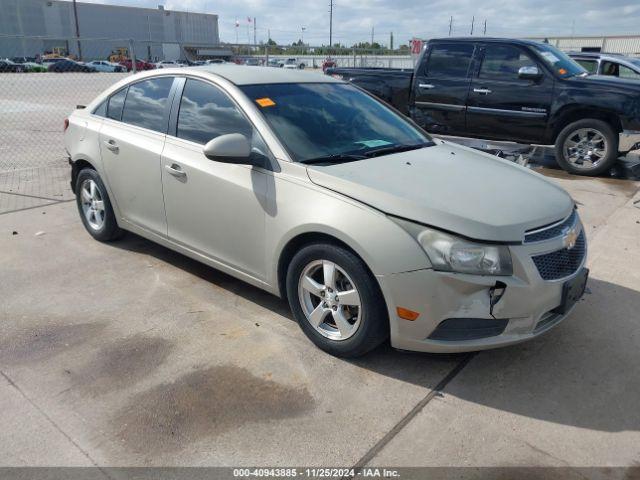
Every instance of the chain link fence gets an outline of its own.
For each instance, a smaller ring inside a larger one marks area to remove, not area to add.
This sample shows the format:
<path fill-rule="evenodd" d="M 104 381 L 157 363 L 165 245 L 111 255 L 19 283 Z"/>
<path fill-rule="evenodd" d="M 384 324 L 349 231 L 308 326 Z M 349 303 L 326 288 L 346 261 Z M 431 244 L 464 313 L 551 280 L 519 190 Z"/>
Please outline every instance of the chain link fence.
<path fill-rule="evenodd" d="M 411 68 L 412 62 L 410 55 L 393 55 L 381 51 L 358 49 L 329 49 L 325 47 L 244 45 L 195 45 L 108 39 L 28 37 L 0 35 L 0 149 L 0 214 L 73 199 L 69 186 L 69 168 L 63 141 L 64 119 L 80 104 L 85 105 L 115 82 L 140 70 L 163 67 L 163 62 L 181 61 L 186 64 L 208 61 L 224 61 L 254 65 L 278 67 L 288 61 L 295 61 L 300 68 L 322 70 L 329 60 L 334 66 L 363 67 Z M 171 62 L 165 66 L 176 66 Z"/>

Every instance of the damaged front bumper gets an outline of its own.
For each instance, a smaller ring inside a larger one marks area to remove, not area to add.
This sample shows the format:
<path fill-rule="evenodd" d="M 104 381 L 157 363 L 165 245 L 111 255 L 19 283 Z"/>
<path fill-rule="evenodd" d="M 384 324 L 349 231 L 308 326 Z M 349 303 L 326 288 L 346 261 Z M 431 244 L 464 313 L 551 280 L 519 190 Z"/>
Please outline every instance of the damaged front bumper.
<path fill-rule="evenodd" d="M 484 276 L 444 272 L 426 269 L 388 275 L 378 277 L 389 310 L 392 346 L 399 349 L 429 352 L 458 352 L 482 350 L 515 344 L 538 336 L 552 328 L 565 318 L 573 309 L 575 303 L 566 301 L 566 286 L 586 279 L 586 240 L 582 258 L 575 263 L 575 271 L 558 279 L 545 280 L 533 258 L 542 255 L 551 254 L 567 248 L 563 237 L 548 241 L 510 246 L 515 273 L 508 277 Z M 413 321 L 401 319 L 396 312 L 398 306 L 421 314 Z"/>

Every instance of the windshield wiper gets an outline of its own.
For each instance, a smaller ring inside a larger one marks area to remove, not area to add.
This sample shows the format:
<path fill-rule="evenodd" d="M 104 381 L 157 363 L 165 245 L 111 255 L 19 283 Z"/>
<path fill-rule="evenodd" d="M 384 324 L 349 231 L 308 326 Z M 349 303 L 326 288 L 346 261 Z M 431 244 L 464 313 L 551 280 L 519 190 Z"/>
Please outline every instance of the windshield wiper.
<path fill-rule="evenodd" d="M 384 155 L 395 153 L 405 152 L 406 151 L 415 150 L 434 145 L 434 142 L 423 142 L 425 143 L 406 145 L 394 145 L 368 150 L 364 155 L 368 158 Z"/>
<path fill-rule="evenodd" d="M 344 163 L 366 159 L 367 157 L 361 154 L 333 154 L 304 160 L 300 160 L 300 163 L 309 164 L 319 164 L 323 163 L 330 164 Z"/>

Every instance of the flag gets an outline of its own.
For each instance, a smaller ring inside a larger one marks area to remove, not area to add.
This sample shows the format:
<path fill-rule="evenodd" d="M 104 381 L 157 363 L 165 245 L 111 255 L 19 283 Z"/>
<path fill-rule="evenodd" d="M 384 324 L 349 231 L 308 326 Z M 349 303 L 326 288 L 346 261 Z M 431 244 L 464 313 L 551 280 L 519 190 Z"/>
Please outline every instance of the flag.
<path fill-rule="evenodd" d="M 252 21 L 251 17 L 247 17 L 247 19 L 248 23 L 252 23 Z"/>

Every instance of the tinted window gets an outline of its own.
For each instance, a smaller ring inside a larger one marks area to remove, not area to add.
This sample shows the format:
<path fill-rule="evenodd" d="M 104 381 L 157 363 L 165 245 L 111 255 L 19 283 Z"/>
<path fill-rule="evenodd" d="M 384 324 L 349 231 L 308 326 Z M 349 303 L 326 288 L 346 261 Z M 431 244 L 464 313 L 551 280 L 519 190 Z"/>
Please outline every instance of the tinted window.
<path fill-rule="evenodd" d="M 246 95 L 256 103 L 275 133 L 287 148 L 295 161 L 303 161 L 331 155 L 351 154 L 361 156 L 377 149 L 399 146 L 419 146 L 427 143 L 431 140 L 404 118 L 371 96 L 348 84 L 334 83 L 301 83 L 297 84 L 268 84 L 245 86 L 240 87 Z"/>
<path fill-rule="evenodd" d="M 575 61 L 581 66 L 586 69 L 589 73 L 594 74 L 597 72 L 597 61 L 593 60 L 576 59 Z"/>
<path fill-rule="evenodd" d="M 97 116 L 104 117 L 106 116 L 106 109 L 107 101 L 103 101 L 93 112 L 93 114 Z"/>
<path fill-rule="evenodd" d="M 479 78 L 486 78 L 506 80 L 511 80 L 518 79 L 518 70 L 524 66 L 536 66 L 536 63 L 531 58 L 518 48 L 511 46 L 489 45 L 485 50 L 479 74 Z"/>
<path fill-rule="evenodd" d="M 253 130 L 252 126 L 229 97 L 217 87 L 200 81 L 188 79 L 184 89 L 179 112 L 177 128 L 177 137 L 203 144 L 221 135 L 232 133 L 241 133 L 250 138 Z"/>
<path fill-rule="evenodd" d="M 622 78 L 626 78 L 633 79 L 637 80 L 640 79 L 640 74 L 637 72 L 623 65 L 619 65 L 619 77 Z"/>
<path fill-rule="evenodd" d="M 122 117 L 122 113 L 125 99 L 127 92 L 127 88 L 125 88 L 110 97 L 107 108 L 107 117 L 116 120 L 120 121 Z"/>
<path fill-rule="evenodd" d="M 165 109 L 173 81 L 173 78 L 168 77 L 149 80 L 133 84 L 129 87 L 122 117 L 123 122 L 137 126 L 160 132 L 166 132 L 165 115 Z"/>
<path fill-rule="evenodd" d="M 473 56 L 474 44 L 437 44 L 432 47 L 427 66 L 427 75 L 431 77 L 466 77 L 470 62 Z"/>

